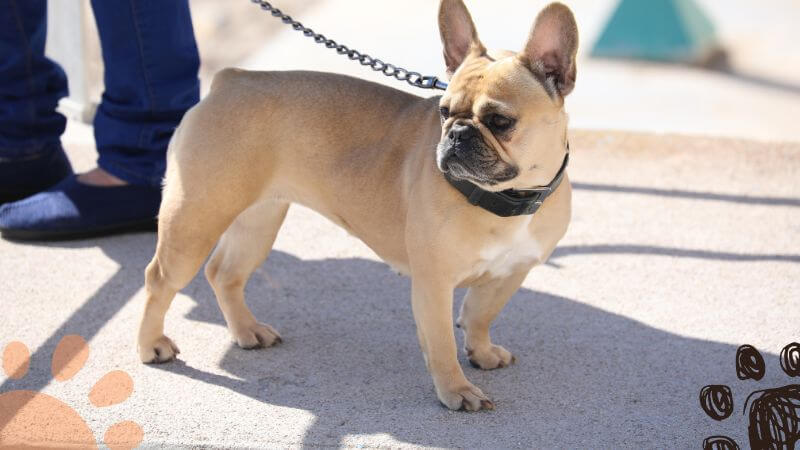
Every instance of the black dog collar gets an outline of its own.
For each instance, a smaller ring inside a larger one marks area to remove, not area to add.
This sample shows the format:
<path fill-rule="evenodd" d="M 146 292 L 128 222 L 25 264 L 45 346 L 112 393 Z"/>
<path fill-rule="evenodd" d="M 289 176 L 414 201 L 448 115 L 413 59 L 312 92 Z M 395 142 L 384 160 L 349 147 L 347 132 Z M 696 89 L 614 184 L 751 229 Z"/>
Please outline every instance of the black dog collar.
<path fill-rule="evenodd" d="M 534 214 L 540 207 L 546 198 L 552 194 L 559 186 L 564 176 L 569 159 L 569 144 L 567 143 L 565 156 L 562 165 L 552 181 L 545 186 L 521 190 L 510 189 L 498 192 L 487 191 L 467 180 L 453 178 L 446 172 L 444 176 L 450 184 L 465 196 L 470 204 L 480 207 L 500 217 L 505 217 Z"/>

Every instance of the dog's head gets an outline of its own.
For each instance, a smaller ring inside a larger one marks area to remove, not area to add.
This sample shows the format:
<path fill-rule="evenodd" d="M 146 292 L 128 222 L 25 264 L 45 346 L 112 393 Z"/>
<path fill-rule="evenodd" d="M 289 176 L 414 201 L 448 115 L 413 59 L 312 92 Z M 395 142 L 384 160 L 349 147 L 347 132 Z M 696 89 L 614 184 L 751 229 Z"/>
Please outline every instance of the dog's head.
<path fill-rule="evenodd" d="M 576 77 L 577 25 L 569 8 L 559 3 L 552 3 L 541 11 L 535 21 L 524 49 L 518 53 L 507 51 L 488 51 L 479 40 L 470 15 L 462 0 L 441 0 L 439 15 L 439 26 L 450 83 L 440 102 L 442 137 L 437 148 L 437 164 L 440 170 L 456 178 L 466 179 L 492 191 L 546 185 L 557 172 L 564 158 L 567 120 L 563 105 L 565 96 L 572 91 Z"/>

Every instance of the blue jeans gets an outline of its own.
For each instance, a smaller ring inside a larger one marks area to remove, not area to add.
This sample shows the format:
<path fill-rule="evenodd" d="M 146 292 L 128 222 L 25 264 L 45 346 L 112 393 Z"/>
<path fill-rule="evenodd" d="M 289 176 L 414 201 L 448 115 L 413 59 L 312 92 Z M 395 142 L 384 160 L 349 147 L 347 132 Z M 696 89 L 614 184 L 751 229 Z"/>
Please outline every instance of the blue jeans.
<path fill-rule="evenodd" d="M 93 0 L 92 5 L 99 33 L 105 69 L 105 90 L 94 120 L 95 137 L 99 154 L 98 165 L 117 177 L 133 184 L 159 186 L 164 173 L 166 148 L 174 129 L 187 109 L 199 101 L 199 58 L 192 27 L 188 0 Z M 31 159 L 61 150 L 59 139 L 65 128 L 65 118 L 55 110 L 58 100 L 67 95 L 66 77 L 59 65 L 44 56 L 46 33 L 46 0 L 0 0 L 0 163 Z"/>

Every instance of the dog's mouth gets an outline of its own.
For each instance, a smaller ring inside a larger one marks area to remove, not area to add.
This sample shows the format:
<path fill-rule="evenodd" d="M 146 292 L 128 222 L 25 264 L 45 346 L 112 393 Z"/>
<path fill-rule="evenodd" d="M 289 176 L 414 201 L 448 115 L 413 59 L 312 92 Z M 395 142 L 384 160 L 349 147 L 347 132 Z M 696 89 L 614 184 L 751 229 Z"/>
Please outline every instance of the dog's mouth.
<path fill-rule="evenodd" d="M 441 143 L 437 151 L 437 167 L 443 172 L 454 178 L 491 186 L 513 179 L 518 175 L 518 169 L 502 160 L 496 154 L 487 150 L 477 151 L 462 151 L 454 146 L 444 147 Z"/>

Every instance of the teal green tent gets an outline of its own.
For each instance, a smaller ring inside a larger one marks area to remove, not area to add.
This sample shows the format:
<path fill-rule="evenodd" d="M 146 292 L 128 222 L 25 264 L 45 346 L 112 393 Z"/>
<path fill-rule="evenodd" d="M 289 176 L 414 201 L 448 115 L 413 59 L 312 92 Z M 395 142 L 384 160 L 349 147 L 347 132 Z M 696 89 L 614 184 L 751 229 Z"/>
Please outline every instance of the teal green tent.
<path fill-rule="evenodd" d="M 707 59 L 719 48 L 712 23 L 697 5 L 691 0 L 621 0 L 591 52 L 591 56 L 621 58 L 628 58 L 690 63 L 700 63 Z"/>

